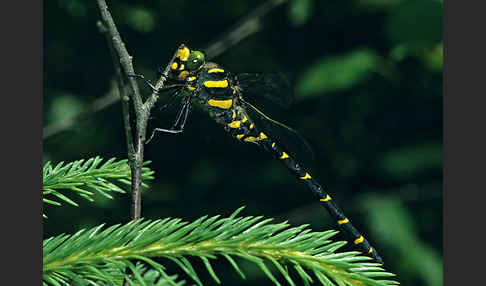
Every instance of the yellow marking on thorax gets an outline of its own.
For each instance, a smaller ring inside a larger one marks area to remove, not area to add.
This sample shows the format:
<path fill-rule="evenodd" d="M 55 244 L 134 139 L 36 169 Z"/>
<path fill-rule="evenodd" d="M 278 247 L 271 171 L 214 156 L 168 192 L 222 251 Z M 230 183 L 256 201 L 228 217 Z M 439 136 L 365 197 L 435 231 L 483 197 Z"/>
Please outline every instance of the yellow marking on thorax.
<path fill-rule="evenodd" d="M 239 128 L 241 123 L 241 121 L 234 121 L 230 123 L 227 125 L 227 126 L 231 128 Z"/>
<path fill-rule="evenodd" d="M 181 64 L 179 68 L 180 71 L 181 69 L 181 71 L 185 69 L 185 65 L 183 64 Z"/>
<path fill-rule="evenodd" d="M 189 48 L 185 47 L 181 49 L 179 49 L 178 48 L 177 53 L 176 57 L 183 61 L 187 61 L 188 58 L 190 54 L 190 52 Z"/>
<path fill-rule="evenodd" d="M 373 252 L 373 248 L 371 246 L 368 252 L 369 254 Z"/>
<path fill-rule="evenodd" d="M 326 201 L 330 201 L 331 199 L 332 198 L 328 195 L 325 195 L 327 196 L 323 199 L 321 199 L 319 200 L 325 202 Z"/>
<path fill-rule="evenodd" d="M 171 66 L 172 71 L 173 70 L 176 70 L 178 67 L 178 63 L 177 62 L 173 62 Z"/>
<path fill-rule="evenodd" d="M 236 114 L 235 110 L 232 110 L 232 119 L 235 119 L 236 118 Z"/>
<path fill-rule="evenodd" d="M 196 89 L 196 88 L 191 86 L 188 86 L 187 89 L 191 91 L 197 90 Z"/>
<path fill-rule="evenodd" d="M 288 154 L 285 152 L 283 152 L 280 158 L 281 159 L 289 158 Z"/>
<path fill-rule="evenodd" d="M 224 70 L 220 68 L 213 68 L 209 70 L 208 69 L 208 73 L 215 73 L 224 72 Z"/>
<path fill-rule="evenodd" d="M 185 79 L 189 73 L 188 71 L 182 71 L 178 76 L 179 79 Z"/>
<path fill-rule="evenodd" d="M 237 139 L 241 139 L 244 135 L 245 134 L 237 134 L 236 137 Z"/>
<path fill-rule="evenodd" d="M 307 179 L 310 179 L 311 178 L 310 174 L 306 172 L 305 176 L 299 178 L 305 180 Z"/>
<path fill-rule="evenodd" d="M 354 241 L 355 244 L 358 244 L 363 242 L 364 240 L 364 238 L 365 237 L 361 236 L 355 240 Z"/>
<path fill-rule="evenodd" d="M 254 124 L 252 122 L 249 127 L 251 129 L 253 129 L 254 128 Z"/>
<path fill-rule="evenodd" d="M 249 119 L 244 115 L 243 114 L 243 119 L 240 121 L 245 122 Z"/>
<path fill-rule="evenodd" d="M 223 109 L 227 109 L 231 107 L 233 102 L 232 99 L 224 100 L 220 100 L 210 99 L 208 102 L 209 105 L 211 106 L 218 107 Z"/>
<path fill-rule="evenodd" d="M 196 80 L 196 77 L 194 76 L 190 76 L 192 77 L 188 77 L 187 81 L 191 81 L 189 82 Z"/>
<path fill-rule="evenodd" d="M 338 220 L 338 224 L 344 224 L 349 222 L 348 218 L 346 218 L 342 220 Z"/>
<path fill-rule="evenodd" d="M 226 80 L 223 80 L 219 81 L 205 81 L 203 85 L 209 88 L 224 88 L 228 87 L 228 81 Z"/>
<path fill-rule="evenodd" d="M 274 148 L 276 144 L 274 141 L 271 146 L 273 147 L 271 148 Z"/>

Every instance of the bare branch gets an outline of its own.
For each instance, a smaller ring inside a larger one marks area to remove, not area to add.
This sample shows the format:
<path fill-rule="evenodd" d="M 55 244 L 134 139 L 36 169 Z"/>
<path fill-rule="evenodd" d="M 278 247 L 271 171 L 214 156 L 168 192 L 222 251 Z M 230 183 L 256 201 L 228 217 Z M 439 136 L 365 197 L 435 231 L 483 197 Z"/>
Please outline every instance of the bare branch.
<path fill-rule="evenodd" d="M 159 78 L 155 85 L 155 89 L 159 89 L 163 87 L 164 83 L 168 76 L 168 74 L 170 70 L 170 65 L 167 65 L 167 66 L 162 74 Z M 144 105 L 145 105 L 145 110 L 151 111 L 149 110 L 151 110 L 158 99 L 158 94 L 154 92 L 152 92 L 151 96 L 147 99 Z M 169 63 L 173 62 L 177 54 L 177 50 L 173 55 Z"/>
<path fill-rule="evenodd" d="M 255 9 L 229 29 L 224 35 L 220 37 L 205 48 L 204 50 L 208 59 L 216 57 L 220 55 L 230 47 L 235 45 L 247 37 L 261 30 L 262 27 L 261 18 L 275 8 L 284 3 L 288 0 L 269 0 Z"/>
<path fill-rule="evenodd" d="M 130 74 L 134 74 L 132 62 L 132 58 L 127 51 L 109 11 L 105 0 L 97 0 L 103 22 L 106 32 L 107 41 L 110 48 L 115 69 L 122 102 L 122 107 L 128 152 L 128 157 L 131 169 L 131 176 L 132 180 L 131 189 L 132 193 L 131 214 L 133 220 L 138 220 L 141 216 L 141 208 L 142 170 L 145 134 L 148 117 L 144 109 L 143 103 L 136 80 L 130 77 L 127 78 L 123 75 Z M 133 102 L 133 106 L 135 113 L 136 129 L 133 133 L 130 125 L 129 110 L 129 98 Z M 128 80 L 132 92 L 127 97 L 125 86 L 125 79 Z M 131 134 L 135 134 L 134 138 Z"/>
<path fill-rule="evenodd" d="M 51 124 L 43 128 L 43 140 L 47 139 L 61 132 L 69 129 L 73 127 L 73 125 L 85 118 L 88 118 L 89 116 L 110 106 L 117 102 L 120 98 L 113 87 L 107 94 L 95 100 L 92 104 L 76 115 L 72 116 Z"/>
<path fill-rule="evenodd" d="M 108 10 L 107 3 L 103 0 L 97 0 L 101 15 L 102 20 L 107 30 L 108 34 L 111 38 L 110 41 L 116 51 L 117 55 L 119 58 L 119 63 L 125 74 L 134 74 L 134 71 L 132 61 L 132 57 L 129 55 L 116 27 L 110 12 Z M 142 108 L 143 103 L 140 94 L 137 82 L 134 78 L 128 78 L 128 82 L 129 82 L 133 92 L 132 98 L 134 102 L 135 106 L 135 111 L 139 113 Z"/>

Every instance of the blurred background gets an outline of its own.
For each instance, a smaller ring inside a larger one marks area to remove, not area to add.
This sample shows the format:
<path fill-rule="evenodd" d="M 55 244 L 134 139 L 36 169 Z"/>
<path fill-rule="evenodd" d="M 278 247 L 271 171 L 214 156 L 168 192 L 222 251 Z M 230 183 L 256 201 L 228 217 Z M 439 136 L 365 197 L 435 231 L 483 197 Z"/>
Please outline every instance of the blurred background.
<path fill-rule="evenodd" d="M 284 72 L 295 86 L 295 103 L 288 109 L 283 109 L 263 100 L 258 106 L 272 117 L 298 130 L 311 143 L 316 159 L 306 164 L 314 177 L 325 186 L 353 223 L 378 250 L 390 271 L 397 274 L 402 285 L 442 285 L 442 88 L 443 84 L 442 1 L 424 0 L 360 0 L 338 1 L 297 0 L 293 1 L 217 0 L 204 1 L 109 1 L 108 5 L 129 52 L 133 57 L 136 71 L 154 79 L 157 67 L 166 65 L 180 43 L 202 50 L 224 37 L 233 26 L 257 9 L 260 17 L 236 35 L 242 40 L 219 51 L 213 60 L 233 72 Z M 277 222 L 288 220 L 292 225 L 309 224 L 313 230 L 320 231 L 336 228 L 326 211 L 315 202 L 310 192 L 278 162 L 252 144 L 243 144 L 231 138 L 206 114 L 195 108 L 188 119 L 184 133 L 179 135 L 158 134 L 146 148 L 145 158 L 155 172 L 155 179 L 143 196 L 142 216 L 149 218 L 179 217 L 189 221 L 204 215 L 228 215 L 240 206 L 247 206 L 241 215 L 262 215 L 275 218 Z M 44 108 L 43 160 L 56 162 L 76 160 L 96 156 L 126 158 L 125 140 L 113 66 L 106 41 L 98 29 L 99 12 L 94 0 L 44 1 Z M 130 221 L 130 196 L 126 194 L 109 200 L 99 196 L 94 204 L 78 198 L 79 208 L 45 206 L 48 217 L 44 222 L 44 237 L 105 223 L 112 224 Z M 272 285 L 271 281 L 254 265 L 243 262 L 239 265 L 248 277 L 243 281 L 229 264 L 221 261 L 214 266 L 224 285 Z M 177 109 L 176 105 L 169 110 L 155 113 L 149 127 L 170 127 Z M 194 261 L 202 280 L 214 284 L 201 263 Z"/>

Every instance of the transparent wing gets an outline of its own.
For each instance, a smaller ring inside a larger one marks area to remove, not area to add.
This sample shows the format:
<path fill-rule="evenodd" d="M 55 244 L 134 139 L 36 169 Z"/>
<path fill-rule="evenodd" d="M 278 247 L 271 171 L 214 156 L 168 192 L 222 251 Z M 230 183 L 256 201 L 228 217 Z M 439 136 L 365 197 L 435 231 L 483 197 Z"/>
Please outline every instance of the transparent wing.
<path fill-rule="evenodd" d="M 312 149 L 307 141 L 296 131 L 290 127 L 272 119 L 267 116 L 251 104 L 240 98 L 240 100 L 245 110 L 251 121 L 253 121 L 257 129 L 263 132 L 283 148 L 298 161 L 305 162 L 309 162 L 313 160 L 314 155 Z"/>
<path fill-rule="evenodd" d="M 236 75 L 237 85 L 241 87 L 246 98 L 250 99 L 261 97 L 266 98 L 278 104 L 282 107 L 287 108 L 293 103 L 293 88 L 289 81 L 283 73 L 242 73 Z"/>

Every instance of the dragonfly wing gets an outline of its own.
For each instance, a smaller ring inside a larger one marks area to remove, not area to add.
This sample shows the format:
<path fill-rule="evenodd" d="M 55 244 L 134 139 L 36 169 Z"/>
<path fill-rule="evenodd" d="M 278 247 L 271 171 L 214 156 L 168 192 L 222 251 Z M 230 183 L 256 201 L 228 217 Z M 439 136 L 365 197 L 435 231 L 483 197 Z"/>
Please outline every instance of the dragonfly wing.
<path fill-rule="evenodd" d="M 313 160 L 314 155 L 312 149 L 307 141 L 296 131 L 292 128 L 270 118 L 263 113 L 254 106 L 240 98 L 245 110 L 251 121 L 255 124 L 256 128 L 266 134 L 274 141 L 282 147 L 298 161 L 309 162 Z"/>
<path fill-rule="evenodd" d="M 287 108 L 293 103 L 293 90 L 292 86 L 287 78 L 284 74 L 280 73 L 242 73 L 236 75 L 237 85 L 241 87 L 246 97 L 251 99 L 261 97 L 266 98 L 276 103 L 282 107 Z"/>

